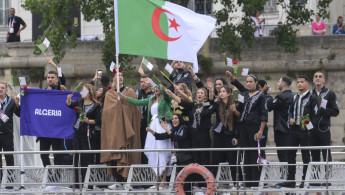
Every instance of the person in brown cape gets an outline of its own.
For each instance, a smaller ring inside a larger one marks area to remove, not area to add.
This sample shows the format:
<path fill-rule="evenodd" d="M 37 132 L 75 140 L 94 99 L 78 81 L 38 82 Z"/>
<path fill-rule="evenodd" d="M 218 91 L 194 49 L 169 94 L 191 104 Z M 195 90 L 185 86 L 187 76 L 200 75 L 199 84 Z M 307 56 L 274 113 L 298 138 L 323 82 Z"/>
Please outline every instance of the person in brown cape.
<path fill-rule="evenodd" d="M 116 69 L 114 69 L 115 75 L 113 79 L 112 90 L 108 90 L 105 97 L 102 120 L 101 141 L 101 148 L 102 150 L 136 149 L 141 149 L 140 136 L 140 127 L 141 113 L 138 107 L 125 102 L 124 100 L 118 100 L 116 93 L 117 80 Z M 141 160 L 141 155 L 137 153 L 101 153 L 101 163 L 105 163 L 112 166 L 129 166 L 132 164 L 140 164 Z M 136 99 L 137 97 L 134 90 L 128 87 L 123 87 L 123 76 L 120 68 L 119 75 L 120 92 L 126 96 Z M 115 176 L 117 182 L 123 182 L 128 176 L 129 168 L 118 167 L 116 171 L 113 170 L 112 174 Z M 117 189 L 122 187 L 122 184 L 117 183 L 107 187 L 110 189 Z"/>

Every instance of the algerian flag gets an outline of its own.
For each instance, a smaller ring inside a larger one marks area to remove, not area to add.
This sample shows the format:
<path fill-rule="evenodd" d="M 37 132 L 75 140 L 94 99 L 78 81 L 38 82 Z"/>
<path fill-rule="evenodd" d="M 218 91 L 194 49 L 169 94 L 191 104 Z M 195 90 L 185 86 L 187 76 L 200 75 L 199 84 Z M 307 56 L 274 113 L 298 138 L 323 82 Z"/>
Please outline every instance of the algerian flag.
<path fill-rule="evenodd" d="M 233 66 L 234 70 L 234 72 L 235 76 L 242 75 L 243 76 L 247 76 L 249 72 L 249 68 L 244 68 L 236 66 Z"/>
<path fill-rule="evenodd" d="M 150 83 L 152 87 L 156 87 L 157 85 L 157 83 L 150 78 L 149 79 L 149 83 Z"/>
<path fill-rule="evenodd" d="M 85 87 L 84 86 L 80 92 L 81 95 L 85 97 L 89 92 L 87 88 Z"/>
<path fill-rule="evenodd" d="M 151 71 L 153 67 L 153 65 L 145 58 L 142 59 L 142 64 L 143 64 Z"/>
<path fill-rule="evenodd" d="M 116 50 L 117 53 L 138 55 L 143 56 L 147 56 L 165 59 L 184 61 L 193 63 L 193 69 L 197 74 L 198 70 L 197 53 L 200 49 L 214 28 L 216 20 L 209 16 L 198 14 L 186 8 L 164 0 L 115 0 Z"/>
<path fill-rule="evenodd" d="M 225 61 L 226 65 L 230 67 L 234 66 L 233 65 L 233 60 L 231 58 L 227 57 L 226 56 Z"/>
<path fill-rule="evenodd" d="M 163 75 L 164 73 L 166 77 L 167 76 L 169 78 L 173 71 L 174 70 L 168 62 L 163 71 Z"/>
<path fill-rule="evenodd" d="M 83 84 L 80 82 L 74 91 L 76 91 L 81 92 L 81 91 L 83 88 Z"/>
<path fill-rule="evenodd" d="M 16 86 L 20 86 L 20 84 L 19 77 L 13 77 L 13 85 Z"/>
<path fill-rule="evenodd" d="M 38 45 L 39 49 L 43 52 L 45 52 L 48 48 L 50 44 L 50 42 L 46 37 L 42 43 Z"/>
<path fill-rule="evenodd" d="M 243 103 L 244 103 L 244 96 L 242 96 L 242 95 L 237 92 L 239 91 L 233 91 L 233 100 L 236 101 Z"/>
<path fill-rule="evenodd" d="M 110 72 L 114 72 L 113 71 L 115 68 L 115 64 L 112 60 L 110 67 Z"/>

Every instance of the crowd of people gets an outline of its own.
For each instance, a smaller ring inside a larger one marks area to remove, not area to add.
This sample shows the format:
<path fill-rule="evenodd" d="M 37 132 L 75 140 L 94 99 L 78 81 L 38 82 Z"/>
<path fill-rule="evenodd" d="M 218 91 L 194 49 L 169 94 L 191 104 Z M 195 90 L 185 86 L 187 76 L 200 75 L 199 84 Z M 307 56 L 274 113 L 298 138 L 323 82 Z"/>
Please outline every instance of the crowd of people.
<path fill-rule="evenodd" d="M 55 138 L 37 137 L 42 151 L 51 149 L 56 150 L 74 149 L 78 150 L 121 149 L 217 148 L 257 147 L 258 142 L 264 147 L 268 138 L 268 112 L 274 111 L 274 140 L 277 147 L 290 146 L 327 146 L 331 144 L 331 126 L 330 117 L 336 117 L 339 113 L 336 96 L 333 91 L 325 87 L 326 75 L 323 71 L 316 71 L 313 77 L 314 89 L 309 89 L 312 83 L 307 76 L 300 75 L 297 79 L 297 86 L 298 92 L 294 95 L 291 90 L 292 79 L 283 75 L 277 83 L 280 92 L 274 99 L 269 93 L 269 87 L 265 80 L 260 80 L 255 74 L 249 74 L 244 85 L 229 71 L 225 73 L 223 78 L 218 78 L 213 81 L 209 78 L 204 84 L 189 65 L 187 69 L 183 61 L 175 61 L 171 64 L 174 70 L 169 79 L 163 80 L 153 86 L 149 74 L 141 74 L 140 89 L 136 90 L 124 85 L 124 79 L 121 68 L 118 74 L 114 68 L 112 83 L 107 75 L 98 76 L 97 71 L 93 80 L 83 86 L 90 92 L 81 96 L 78 100 L 72 101 L 72 94 L 66 97 L 66 105 L 72 109 L 76 107 L 83 109 L 77 112 L 74 126 L 74 140 Z M 257 151 L 248 151 L 238 160 L 238 152 L 232 151 L 209 152 L 211 151 L 185 152 L 165 152 L 123 153 L 112 153 L 71 155 L 54 154 L 54 165 L 73 164 L 77 166 L 86 167 L 91 164 L 105 164 L 119 167 L 108 171 L 120 182 L 124 182 L 128 175 L 128 166 L 132 164 L 149 164 L 155 173 L 162 176 L 162 182 L 159 187 L 164 189 L 166 180 L 172 169 L 168 167 L 173 163 L 184 166 L 193 163 L 198 163 L 209 168 L 215 175 L 218 169 L 211 166 L 224 162 L 235 165 L 242 161 L 246 165 L 257 165 Z M 7 83 L 0 83 L 1 114 L 0 127 L 0 147 L 5 151 L 13 151 L 13 114 L 20 116 L 20 96 L 11 97 L 7 95 Z M 260 166 L 245 166 L 244 171 L 231 167 L 233 182 L 245 180 L 246 187 L 257 187 L 260 174 Z M 47 73 L 47 90 L 66 90 L 66 80 L 63 74 L 59 77 L 57 71 L 57 66 L 52 59 L 48 59 L 48 63 L 56 69 Z M 323 150 L 312 150 L 310 159 L 310 150 L 302 150 L 303 163 L 307 164 L 311 161 L 320 161 L 320 151 L 324 161 L 332 161 L 331 151 Z M 296 163 L 296 150 L 285 151 L 278 150 L 278 158 L 280 162 Z M 282 187 L 295 187 L 295 166 L 289 166 L 288 181 L 278 185 Z M 48 154 L 41 154 L 43 166 L 51 165 Z M 8 166 L 14 165 L 13 155 L 4 155 Z M 122 187 L 119 182 L 108 187 L 114 189 Z M 29 76 L 25 76 L 28 88 L 31 84 Z M 86 169 L 82 169 L 82 182 L 85 176 Z M 195 181 L 204 180 L 196 176 L 191 180 Z M 241 95 L 243 99 L 234 97 L 234 93 Z M 119 90 L 117 90 L 117 74 L 119 78 Z M 304 166 L 303 175 L 304 180 L 307 166 Z M 79 177 L 76 171 L 76 182 Z M 191 95 L 195 89 L 195 96 Z M 240 176 L 236 177 L 237 170 Z M 242 178 L 244 172 L 246 177 Z"/>
<path fill-rule="evenodd" d="M 294 95 L 291 90 L 292 79 L 284 75 L 277 82 L 280 93 L 273 98 L 269 93 L 269 87 L 265 80 L 260 80 L 255 74 L 248 74 L 243 85 L 229 70 L 224 73 L 224 77 L 202 82 L 190 66 L 186 67 L 183 61 L 173 61 L 171 66 L 175 69 L 169 78 L 153 85 L 149 74 L 141 74 L 140 89 L 136 90 L 124 85 L 124 79 L 121 68 L 118 73 L 114 68 L 112 81 L 106 74 L 101 76 L 96 72 L 95 76 L 89 83 L 82 85 L 89 92 L 72 102 L 72 94 L 66 97 L 66 105 L 72 109 L 77 107 L 82 109 L 76 112 L 76 120 L 73 126 L 74 136 L 73 140 L 56 138 L 39 137 L 35 140 L 40 143 L 40 150 L 88 150 L 131 149 L 216 148 L 257 147 L 258 143 L 265 148 L 268 137 L 268 112 L 274 112 L 274 140 L 277 147 L 292 146 L 329 146 L 331 142 L 331 117 L 336 117 L 339 113 L 336 95 L 333 91 L 325 87 L 326 75 L 323 71 L 316 71 L 311 82 L 307 76 L 301 75 L 296 79 L 298 92 Z M 212 152 L 208 151 L 189 152 L 185 151 L 176 153 L 166 152 L 122 153 L 92 153 L 77 155 L 54 154 L 54 165 L 73 164 L 77 167 L 86 167 L 91 164 L 105 164 L 118 167 L 109 171 L 119 182 L 124 182 L 128 176 L 129 166 L 133 164 L 149 164 L 157 175 L 162 176 L 162 184 L 153 187 L 165 188 L 165 182 L 171 171 L 170 165 L 175 163 L 182 166 L 194 163 L 205 165 L 216 175 L 218 169 L 213 166 L 223 162 L 235 165 L 242 161 L 244 165 L 257 165 L 257 151 L 246 151 L 241 159 L 235 151 Z M 0 96 L 1 102 L 0 119 L 0 149 L 13 152 L 13 115 L 20 116 L 20 96 L 9 97 L 6 83 L 0 82 Z M 232 179 L 235 185 L 241 185 L 235 181 L 245 181 L 245 187 L 257 187 L 260 174 L 260 166 L 245 166 L 244 171 L 231 167 Z M 48 62 L 56 69 L 47 73 L 47 90 L 66 90 L 66 80 L 63 74 L 59 77 L 57 65 L 49 58 Z M 10 10 L 8 41 L 18 41 L 20 33 L 26 26 L 20 18 L 14 16 L 14 9 Z M 321 161 L 320 152 L 324 161 L 332 161 L 331 151 L 323 150 L 302 150 L 302 159 L 304 164 L 314 161 Z M 296 163 L 296 150 L 278 150 L 277 155 L 280 162 Z M 277 185 L 281 187 L 295 187 L 296 166 L 288 166 L 288 181 Z M 256 12 L 253 21 L 256 28 L 255 36 L 262 36 L 264 27 L 265 19 L 259 19 L 260 12 Z M 324 24 L 316 14 L 316 23 L 312 23 L 314 35 L 325 35 Z M 342 17 L 339 17 L 333 34 L 343 34 L 344 30 Z M 51 165 L 49 154 L 41 154 L 43 166 Z M 7 166 L 14 166 L 13 154 L 5 155 Z M 81 170 L 82 176 L 80 181 L 76 170 L 76 182 L 82 182 L 85 178 L 86 168 Z M 113 189 L 122 188 L 122 183 L 117 183 L 107 187 Z M 27 87 L 31 84 L 29 76 L 25 76 Z M 236 98 L 233 94 L 240 94 L 244 99 Z M 307 165 L 303 169 L 303 180 L 305 177 Z M 196 176 L 190 180 L 195 181 L 201 179 Z M 310 90 L 313 81 L 315 88 Z M 238 170 L 240 176 L 236 177 Z M 263 150 L 262 156 L 266 157 Z M 246 177 L 242 178 L 244 172 Z"/>

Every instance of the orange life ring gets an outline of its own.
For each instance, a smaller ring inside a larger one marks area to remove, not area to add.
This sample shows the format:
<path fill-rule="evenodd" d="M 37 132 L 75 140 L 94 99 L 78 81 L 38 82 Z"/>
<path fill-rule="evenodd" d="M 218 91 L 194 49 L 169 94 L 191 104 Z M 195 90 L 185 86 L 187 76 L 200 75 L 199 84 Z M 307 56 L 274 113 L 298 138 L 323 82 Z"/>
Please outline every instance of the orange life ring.
<path fill-rule="evenodd" d="M 185 194 L 183 187 L 183 184 L 187 176 L 194 173 L 201 175 L 205 180 L 207 184 L 207 188 L 206 195 L 213 195 L 215 190 L 215 180 L 213 175 L 208 169 L 201 165 L 197 164 L 189 164 L 181 170 L 177 176 L 175 184 L 175 188 L 176 194 L 181 195 Z"/>

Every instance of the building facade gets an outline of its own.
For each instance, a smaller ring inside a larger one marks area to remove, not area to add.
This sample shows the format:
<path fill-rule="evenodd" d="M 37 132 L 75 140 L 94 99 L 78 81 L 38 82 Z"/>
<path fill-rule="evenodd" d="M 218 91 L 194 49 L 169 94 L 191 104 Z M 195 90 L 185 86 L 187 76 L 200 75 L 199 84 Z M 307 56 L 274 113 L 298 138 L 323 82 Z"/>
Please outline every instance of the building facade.
<path fill-rule="evenodd" d="M 36 37 L 35 34 L 39 25 L 36 20 L 35 16 L 30 12 L 21 7 L 25 0 L 0 0 L 0 42 L 5 42 L 5 39 L 8 28 L 7 19 L 8 21 L 8 12 L 11 7 L 16 8 L 16 15 L 20 16 L 27 23 L 27 28 L 21 33 L 21 40 L 25 42 L 30 42 Z M 279 22 L 285 22 L 286 18 L 286 14 L 281 6 L 276 5 L 276 0 L 268 0 L 260 17 L 261 18 L 265 18 L 266 22 L 266 28 L 265 26 L 264 36 L 269 36 L 273 35 L 273 31 Z M 182 5 L 201 14 L 212 15 L 216 11 L 222 9 L 222 5 L 218 2 L 214 4 L 212 0 L 167 0 Z M 80 36 L 96 36 L 100 39 L 104 38 L 102 24 L 98 21 L 94 21 L 88 22 L 84 21 L 82 13 L 78 14 L 78 21 L 80 21 Z M 330 10 L 330 19 L 324 19 L 327 27 L 327 34 L 330 34 L 333 25 L 339 16 L 345 17 L 345 0 L 333 0 L 329 8 Z M 301 5 L 313 10 L 317 11 L 317 0 L 309 1 L 299 0 Z M 299 35 L 311 35 L 311 26 L 309 23 L 308 25 L 295 27 L 299 29 Z M 237 12 L 231 13 L 234 23 L 239 22 L 243 14 L 238 7 Z M 211 37 L 216 37 L 216 33 L 212 33 Z"/>

